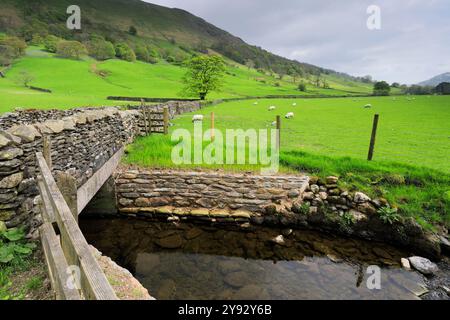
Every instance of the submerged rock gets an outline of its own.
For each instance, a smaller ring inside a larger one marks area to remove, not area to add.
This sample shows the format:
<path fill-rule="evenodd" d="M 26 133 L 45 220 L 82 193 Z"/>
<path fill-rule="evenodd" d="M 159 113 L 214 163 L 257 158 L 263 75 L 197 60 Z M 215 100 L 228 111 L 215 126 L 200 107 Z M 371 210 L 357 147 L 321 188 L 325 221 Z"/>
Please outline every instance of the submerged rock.
<path fill-rule="evenodd" d="M 272 242 L 279 245 L 283 245 L 285 244 L 285 240 L 283 235 L 280 235 L 270 240 L 272 241 Z"/>
<path fill-rule="evenodd" d="M 156 244 L 163 248 L 170 249 L 175 249 L 180 248 L 183 244 L 183 240 L 180 235 L 176 234 L 171 236 L 159 239 L 156 242 Z"/>
<path fill-rule="evenodd" d="M 411 264 L 414 268 L 415 269 L 425 275 L 434 275 L 439 269 L 437 265 L 428 259 L 421 257 L 416 257 L 418 256 L 414 257 L 411 257 L 408 259 Z"/>

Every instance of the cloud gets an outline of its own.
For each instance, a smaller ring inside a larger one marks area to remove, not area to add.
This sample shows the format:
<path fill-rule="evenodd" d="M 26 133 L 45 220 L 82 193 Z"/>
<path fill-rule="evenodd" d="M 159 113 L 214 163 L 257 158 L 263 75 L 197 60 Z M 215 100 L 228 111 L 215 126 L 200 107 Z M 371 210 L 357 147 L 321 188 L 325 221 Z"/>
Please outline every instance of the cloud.
<path fill-rule="evenodd" d="M 386 80 L 391 82 L 414 83 L 422 81 L 441 73 L 450 71 L 450 43 L 447 38 L 450 33 L 450 26 L 448 20 L 450 9 L 446 0 L 396 0 L 343 0 L 337 1 L 289 0 L 154 0 L 150 2 L 170 7 L 182 8 L 195 14 L 252 44 L 257 45 L 277 54 L 293 59 L 360 76 L 371 74 L 374 78 Z M 368 18 L 367 7 L 374 4 L 381 8 L 381 30 L 368 30 L 366 23 Z"/>

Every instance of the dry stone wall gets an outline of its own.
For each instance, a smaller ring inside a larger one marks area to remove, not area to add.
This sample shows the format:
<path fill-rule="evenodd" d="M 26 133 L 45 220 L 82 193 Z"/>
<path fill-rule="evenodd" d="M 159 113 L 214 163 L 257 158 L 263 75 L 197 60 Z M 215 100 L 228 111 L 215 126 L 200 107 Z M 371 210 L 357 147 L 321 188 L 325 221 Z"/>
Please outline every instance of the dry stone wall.
<path fill-rule="evenodd" d="M 134 214 L 146 216 L 163 213 L 174 214 L 180 216 L 189 216 L 209 218 L 214 218 L 222 221 L 261 216 L 267 212 L 278 211 L 289 211 L 295 202 L 300 200 L 304 191 L 308 185 L 308 178 L 304 176 L 268 176 L 237 174 L 227 174 L 211 172 L 157 171 L 139 171 L 129 170 L 118 174 L 116 178 L 116 188 L 119 211 L 125 214 Z"/>
<path fill-rule="evenodd" d="M 36 176 L 37 172 L 35 154 L 43 151 L 43 136 L 49 136 L 51 143 L 52 170 L 55 176 L 59 172 L 67 172 L 76 178 L 78 186 L 82 185 L 116 152 L 124 145 L 132 142 L 136 136 L 145 134 L 142 130 L 144 117 L 140 107 L 121 108 L 117 107 L 104 107 L 102 108 L 79 108 L 67 110 L 24 110 L 12 113 L 3 114 L 0 118 L 0 225 L 8 227 L 24 226 L 32 232 L 41 224 L 40 216 L 36 215 L 35 198 L 38 193 L 36 182 Z M 162 110 L 165 106 L 169 106 L 169 112 L 172 117 L 179 113 L 194 111 L 200 108 L 200 104 L 193 102 L 176 102 L 153 106 L 154 110 Z"/>
<path fill-rule="evenodd" d="M 389 205 L 387 201 L 381 198 L 373 199 L 361 192 L 345 190 L 339 186 L 339 178 L 332 176 L 322 179 L 316 177 L 288 176 L 263 176 L 236 174 L 227 174 L 215 172 L 203 172 L 127 170 L 116 174 L 116 195 L 119 212 L 124 215 L 169 221 L 188 220 L 202 221 L 206 223 L 229 223 L 248 228 L 252 225 L 261 225 L 291 228 L 303 228 L 324 231 L 349 236 L 389 243 L 415 250 L 419 253 L 434 258 L 439 257 L 442 250 L 439 238 L 434 234 L 425 230 L 412 218 L 405 218 L 393 223 L 383 221 L 379 213 L 380 209 Z"/>

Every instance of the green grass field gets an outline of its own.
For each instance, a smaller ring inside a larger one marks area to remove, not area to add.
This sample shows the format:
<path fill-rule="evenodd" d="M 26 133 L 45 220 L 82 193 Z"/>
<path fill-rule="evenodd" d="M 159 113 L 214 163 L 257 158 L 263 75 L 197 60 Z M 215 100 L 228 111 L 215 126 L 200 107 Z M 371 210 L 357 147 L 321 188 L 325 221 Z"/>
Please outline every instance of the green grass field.
<path fill-rule="evenodd" d="M 450 97 L 438 96 L 408 97 L 384 97 L 320 99 L 274 100 L 259 100 L 256 106 L 253 100 L 226 103 L 204 109 L 196 113 L 205 115 L 204 130 L 209 129 L 211 112 L 215 112 L 215 125 L 217 129 L 259 129 L 270 128 L 277 114 L 283 116 L 290 111 L 295 113 L 295 118 L 289 120 L 282 118 L 281 143 L 281 151 L 305 151 L 314 154 L 332 156 L 346 156 L 358 159 L 366 159 L 370 140 L 374 114 L 380 114 L 380 119 L 374 158 L 377 161 L 391 161 L 436 169 L 450 174 L 450 129 L 447 122 L 450 117 Z M 172 129 L 185 128 L 192 130 L 192 114 L 184 114 L 177 118 Z M 148 137 L 146 141 L 152 145 L 155 139 L 161 144 L 160 137 Z M 168 159 L 155 159 L 155 164 L 167 163 Z M 142 160 L 142 164 L 152 165 L 152 157 L 147 160 Z M 276 106 L 276 111 L 268 111 L 268 106 Z M 372 109 L 365 109 L 364 104 L 372 104 Z M 293 106 L 294 101 L 297 105 Z"/>
<path fill-rule="evenodd" d="M 160 98 L 177 98 L 182 88 L 181 79 L 185 71 L 182 67 L 171 65 L 163 61 L 153 65 L 141 62 L 132 63 L 119 60 L 111 60 L 99 62 L 87 57 L 79 61 L 59 58 L 36 47 L 29 47 L 26 56 L 16 61 L 10 69 L 6 71 L 6 78 L 0 78 L 0 113 L 10 111 L 17 107 L 46 109 L 53 108 L 68 108 L 80 106 L 98 106 L 116 104 L 118 103 L 106 100 L 106 96 L 140 96 Z M 296 89 L 297 85 L 288 77 L 281 81 L 271 76 L 262 74 L 227 60 L 228 64 L 223 91 L 210 94 L 209 99 L 249 96 L 282 95 L 315 95 L 319 94 L 330 95 L 345 95 L 350 93 L 366 94 L 372 92 L 369 85 L 326 76 L 333 89 L 320 89 L 308 85 L 308 93 L 302 93 Z M 52 93 L 44 93 L 27 89 L 19 82 L 20 74 L 24 70 L 33 76 L 32 86 L 53 90 Z M 107 76 L 101 77 L 96 71 L 106 71 Z M 280 86 L 274 86 L 278 82 Z"/>
<path fill-rule="evenodd" d="M 419 223 L 427 227 L 441 223 L 450 224 L 450 168 L 449 164 L 450 144 L 450 129 L 447 122 L 450 117 L 450 97 L 435 96 L 431 97 L 414 97 L 356 98 L 277 100 L 259 100 L 258 105 L 254 105 L 254 101 L 244 101 L 225 103 L 204 109 L 194 114 L 205 114 L 204 131 L 210 128 L 210 113 L 215 112 L 215 127 L 223 131 L 228 128 L 243 129 L 259 129 L 270 128 L 277 114 L 284 115 L 288 112 L 295 112 L 295 118 L 290 120 L 282 119 L 280 164 L 282 171 L 304 172 L 320 176 L 337 175 L 342 178 L 343 187 L 352 190 L 362 190 L 375 197 L 384 197 L 400 208 L 403 215 L 415 217 Z M 139 139 L 129 147 L 125 163 L 149 167 L 174 167 L 171 157 L 172 149 L 176 143 L 171 141 L 170 136 L 155 135 Z M 374 160 L 370 162 L 366 161 L 374 113 L 381 114 Z M 259 171 L 260 165 L 183 165 L 179 167 L 222 169 L 233 171 Z M 173 121 L 174 125 L 170 131 L 183 128 L 193 131 L 192 114 L 180 115 Z M 369 102 L 374 106 L 369 110 L 362 107 Z M 270 105 L 277 106 L 276 111 L 267 111 Z"/>

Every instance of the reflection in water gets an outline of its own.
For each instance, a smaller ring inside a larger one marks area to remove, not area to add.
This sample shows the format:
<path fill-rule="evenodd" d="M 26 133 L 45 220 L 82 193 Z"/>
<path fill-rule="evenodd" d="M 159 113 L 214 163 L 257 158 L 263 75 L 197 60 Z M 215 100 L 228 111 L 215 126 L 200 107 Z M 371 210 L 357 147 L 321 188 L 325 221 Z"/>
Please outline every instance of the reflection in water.
<path fill-rule="evenodd" d="M 130 270 L 141 283 L 158 299 L 356 299 L 417 299 L 417 295 L 424 293 L 424 280 L 419 273 L 402 270 L 399 264 L 400 258 L 408 255 L 386 245 L 335 237 L 308 231 L 279 230 L 257 227 L 244 230 L 216 228 L 189 224 L 174 224 L 132 220 L 81 220 L 82 230 L 89 242 L 124 267 Z M 366 268 L 372 265 L 381 266 L 381 290 L 368 290 L 367 285 L 369 275 Z M 284 243 L 276 243 L 272 240 L 284 233 Z"/>

